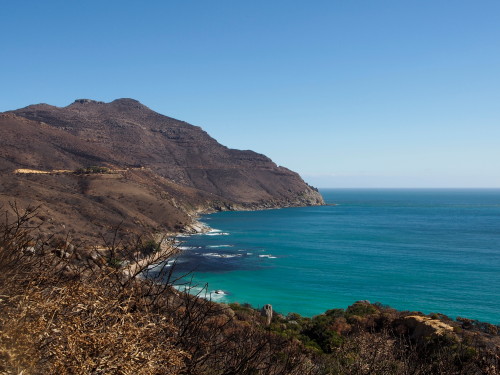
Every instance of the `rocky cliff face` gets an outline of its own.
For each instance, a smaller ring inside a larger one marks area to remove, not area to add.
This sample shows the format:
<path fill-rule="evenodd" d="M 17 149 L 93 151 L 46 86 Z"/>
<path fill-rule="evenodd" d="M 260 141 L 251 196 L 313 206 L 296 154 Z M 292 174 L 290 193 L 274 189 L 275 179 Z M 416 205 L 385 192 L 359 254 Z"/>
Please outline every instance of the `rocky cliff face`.
<path fill-rule="evenodd" d="M 172 206 L 195 209 L 253 209 L 324 204 L 321 195 L 302 180 L 298 174 L 277 165 L 265 156 L 254 152 L 230 149 L 220 144 L 199 127 L 156 113 L 134 99 L 119 99 L 107 104 L 87 99 L 80 99 L 63 108 L 43 104 L 33 105 L 0 115 L 0 127 L 2 134 L 0 141 L 0 170 L 5 181 L 16 184 L 27 179 L 37 180 L 43 177 L 34 175 L 13 177 L 12 172 L 20 168 L 46 171 L 61 170 L 69 171 L 96 165 L 106 167 L 118 173 L 124 184 L 134 184 L 133 191 L 142 189 L 152 195 L 168 196 L 174 199 L 175 204 L 169 201 Z M 88 194 L 98 184 L 97 191 L 105 195 L 107 181 L 102 183 L 103 176 L 95 175 L 76 185 L 89 185 L 86 189 L 69 193 Z M 11 196 L 16 192 L 3 187 L 3 197 Z M 53 187 L 56 191 L 72 184 L 64 182 Z M 86 178 L 65 175 L 66 180 Z M 43 204 L 45 193 L 38 192 L 38 196 Z M 122 186 L 123 196 L 127 197 L 127 189 Z M 63 177 L 52 175 L 52 182 Z"/>

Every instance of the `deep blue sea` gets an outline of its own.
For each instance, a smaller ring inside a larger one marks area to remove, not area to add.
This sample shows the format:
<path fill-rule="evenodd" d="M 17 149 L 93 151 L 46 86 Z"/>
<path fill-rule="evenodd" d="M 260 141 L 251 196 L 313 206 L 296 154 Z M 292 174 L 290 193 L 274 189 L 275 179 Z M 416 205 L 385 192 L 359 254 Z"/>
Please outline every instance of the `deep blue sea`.
<path fill-rule="evenodd" d="M 329 206 L 242 212 L 224 212 L 203 216 L 201 220 L 214 229 L 209 234 L 180 238 L 183 251 L 177 261 L 176 274 L 193 272 L 187 277 L 196 287 L 193 292 L 208 284 L 209 297 L 216 301 L 248 303 L 258 308 L 270 302 L 276 311 L 283 313 L 296 312 L 306 316 L 313 316 L 333 308 L 344 308 L 358 300 L 377 302 L 402 310 L 417 310 L 425 313 L 438 312 L 454 317 L 460 316 L 500 324 L 500 189 L 323 189 L 322 193 Z"/>

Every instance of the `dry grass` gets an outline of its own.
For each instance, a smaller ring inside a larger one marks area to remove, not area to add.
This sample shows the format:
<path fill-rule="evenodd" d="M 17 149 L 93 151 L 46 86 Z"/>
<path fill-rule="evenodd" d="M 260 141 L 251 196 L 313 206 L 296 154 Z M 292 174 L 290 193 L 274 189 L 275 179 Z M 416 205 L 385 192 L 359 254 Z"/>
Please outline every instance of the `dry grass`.
<path fill-rule="evenodd" d="M 13 171 L 16 174 L 52 174 L 69 173 L 73 173 L 73 171 L 71 170 L 62 170 L 64 169 L 57 170 L 53 170 L 47 171 L 31 169 L 17 169 Z"/>
<path fill-rule="evenodd" d="M 184 365 L 186 354 L 172 343 L 177 331 L 170 317 L 157 311 L 152 311 L 149 297 L 142 292 L 144 288 L 140 282 L 132 280 L 124 283 L 122 270 L 110 268 L 83 268 L 74 264 L 69 260 L 59 258 L 39 244 L 30 234 L 33 230 L 27 225 L 36 210 L 28 210 L 21 212 L 13 205 L 15 221 L 6 217 L 0 228 L 0 374 L 177 374 Z"/>
<path fill-rule="evenodd" d="M 177 330 L 167 316 L 151 312 L 140 298 L 133 285 L 123 289 L 119 285 L 110 283 L 110 279 L 103 276 L 90 281 L 66 280 L 62 283 L 54 278 L 39 279 L 35 282 L 27 282 L 19 288 L 14 285 L 3 285 L 0 320 L 0 354 L 3 364 L 0 368 L 3 373 L 84 374 L 177 374 L 186 356 L 182 350 L 173 347 L 172 340 Z"/>

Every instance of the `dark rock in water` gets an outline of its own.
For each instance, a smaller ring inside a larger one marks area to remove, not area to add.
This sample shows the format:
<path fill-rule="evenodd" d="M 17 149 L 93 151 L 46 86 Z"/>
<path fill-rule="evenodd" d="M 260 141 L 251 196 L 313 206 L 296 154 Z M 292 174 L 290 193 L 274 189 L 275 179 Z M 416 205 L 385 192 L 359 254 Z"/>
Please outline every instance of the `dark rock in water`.
<path fill-rule="evenodd" d="M 261 311 L 262 316 L 266 317 L 266 325 L 270 325 L 272 320 L 273 314 L 273 310 L 272 305 L 268 304 L 264 305 Z"/>

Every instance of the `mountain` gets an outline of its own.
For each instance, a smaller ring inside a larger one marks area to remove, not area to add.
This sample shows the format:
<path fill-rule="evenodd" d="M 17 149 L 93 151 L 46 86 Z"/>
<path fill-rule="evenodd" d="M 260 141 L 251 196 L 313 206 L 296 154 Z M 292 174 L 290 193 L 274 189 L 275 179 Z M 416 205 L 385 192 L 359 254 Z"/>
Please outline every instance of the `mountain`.
<path fill-rule="evenodd" d="M 0 114 L 0 203 L 15 202 L 20 206 L 39 205 L 45 212 L 39 222 L 57 231 L 92 236 L 96 227 L 109 228 L 120 225 L 128 231 L 159 230 L 178 230 L 193 222 L 193 213 L 220 210 L 273 208 L 324 204 L 319 192 L 305 183 L 298 174 L 276 164 L 266 156 L 254 152 L 231 149 L 220 144 L 199 127 L 159 114 L 133 99 L 118 99 L 108 103 L 85 99 L 80 99 L 66 107 L 38 104 Z M 107 168 L 85 170 L 92 166 Z"/>

